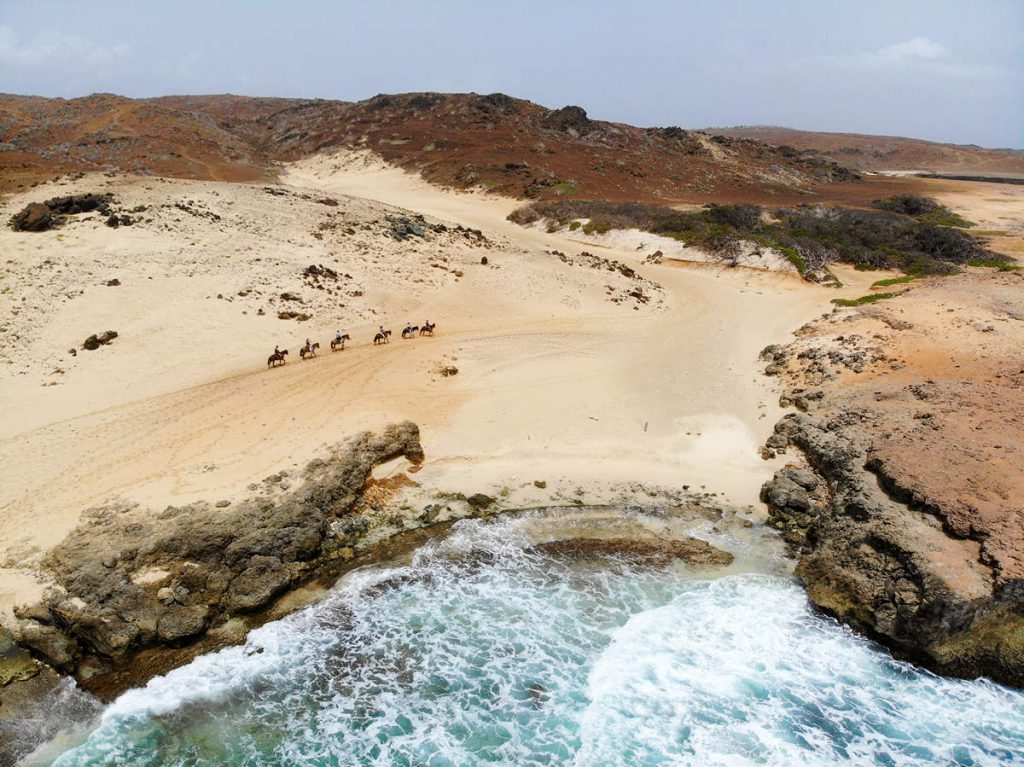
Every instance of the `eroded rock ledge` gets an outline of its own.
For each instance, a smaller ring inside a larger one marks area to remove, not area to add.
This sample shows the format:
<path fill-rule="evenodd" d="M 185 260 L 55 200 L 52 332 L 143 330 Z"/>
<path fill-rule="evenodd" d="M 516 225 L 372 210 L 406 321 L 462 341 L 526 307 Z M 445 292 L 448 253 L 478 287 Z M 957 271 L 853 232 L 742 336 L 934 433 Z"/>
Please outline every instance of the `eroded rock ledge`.
<path fill-rule="evenodd" d="M 15 639 L 58 670 L 86 679 L 114 671 L 148 648 L 179 647 L 196 642 L 204 635 L 222 628 L 235 616 L 262 610 L 286 591 L 313 578 L 327 563 L 351 560 L 370 525 L 363 516 L 354 515 L 374 466 L 402 456 L 417 463 L 424 459 L 417 425 L 406 421 L 377 434 L 363 433 L 337 449 L 325 460 L 315 460 L 306 467 L 300 487 L 275 497 L 254 497 L 228 507 L 201 503 L 154 512 L 126 506 L 95 509 L 43 562 L 59 584 L 38 604 L 16 609 Z"/>
<path fill-rule="evenodd" d="M 800 557 L 796 571 L 814 603 L 843 622 L 887 645 L 895 654 L 947 675 L 987 678 L 1024 688 L 1024 504 L 1020 452 L 1024 439 L 1024 373 L 1018 364 L 1022 321 L 998 311 L 1006 288 L 1020 285 L 998 277 L 986 283 L 967 281 L 965 289 L 983 291 L 957 305 L 954 285 L 944 283 L 914 290 L 929 306 L 915 316 L 911 296 L 880 310 L 838 312 L 803 328 L 793 345 L 765 349 L 770 374 L 779 375 L 789 387 L 781 400 L 801 411 L 782 418 L 765 448 L 767 454 L 795 447 L 807 464 L 784 467 L 761 490 L 772 520 Z M 980 348 L 948 328 L 951 319 L 936 312 L 935 306 L 953 306 L 948 313 L 988 311 L 991 316 L 962 318 L 964 332 L 975 335 L 977 322 L 996 327 L 1003 337 L 988 335 Z M 944 370 L 923 366 L 940 354 L 949 361 Z"/>

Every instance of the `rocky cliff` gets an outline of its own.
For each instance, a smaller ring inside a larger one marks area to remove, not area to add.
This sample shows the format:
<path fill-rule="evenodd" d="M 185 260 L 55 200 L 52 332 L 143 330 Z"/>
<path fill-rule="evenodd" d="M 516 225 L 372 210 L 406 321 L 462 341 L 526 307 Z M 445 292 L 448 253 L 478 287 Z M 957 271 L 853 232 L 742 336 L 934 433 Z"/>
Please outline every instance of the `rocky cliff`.
<path fill-rule="evenodd" d="M 129 505 L 101 507 L 86 513 L 86 521 L 48 554 L 45 565 L 58 584 L 40 603 L 15 609 L 19 622 L 13 629 L 18 642 L 62 672 L 75 672 L 82 678 L 114 671 L 146 648 L 184 646 L 227 623 L 232 617 L 264 609 L 286 591 L 312 578 L 330 562 L 351 560 L 370 523 L 356 512 L 374 466 L 401 456 L 418 463 L 423 457 L 417 425 L 406 421 L 377 434 L 363 433 L 336 449 L 329 457 L 309 463 L 297 488 L 280 494 L 281 476 L 267 478 L 275 489 L 233 505 L 200 503 L 155 512 Z"/>
<path fill-rule="evenodd" d="M 1024 399 L 1024 373 L 1018 361 L 1024 335 L 1024 317 L 1013 306 L 1022 281 L 1018 275 L 960 277 L 961 293 L 938 279 L 883 307 L 839 311 L 803 329 L 793 345 L 765 349 L 768 370 L 791 386 L 782 399 L 799 410 L 780 420 L 766 446 L 766 454 L 794 448 L 807 463 L 780 469 L 761 491 L 772 521 L 799 554 L 798 573 L 815 605 L 891 648 L 895 654 L 949 675 L 968 677 L 987 676 L 1006 684 L 1024 686 Z"/>

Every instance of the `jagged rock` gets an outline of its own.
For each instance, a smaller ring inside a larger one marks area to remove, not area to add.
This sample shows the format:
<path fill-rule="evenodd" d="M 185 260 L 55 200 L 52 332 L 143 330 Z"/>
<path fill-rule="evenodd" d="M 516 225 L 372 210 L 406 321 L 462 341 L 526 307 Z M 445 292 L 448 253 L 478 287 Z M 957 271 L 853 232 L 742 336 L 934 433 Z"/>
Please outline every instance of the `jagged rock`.
<path fill-rule="evenodd" d="M 200 634 L 206 628 L 209 611 L 205 606 L 175 606 L 168 609 L 158 620 L 156 632 L 160 640 L 169 644 L 173 644 Z"/>
<path fill-rule="evenodd" d="M 23 231 L 36 232 L 45 231 L 53 227 L 57 223 L 49 207 L 41 203 L 30 203 L 21 211 L 13 216 L 10 222 L 11 227 L 17 231 Z"/>
<path fill-rule="evenodd" d="M 83 349 L 88 350 L 96 350 L 102 345 L 106 345 L 110 343 L 119 336 L 116 331 L 106 331 L 100 334 L 95 334 L 88 337 L 83 343 Z"/>
<path fill-rule="evenodd" d="M 220 509 L 206 502 L 167 508 L 159 513 L 133 513 L 133 506 L 92 509 L 82 516 L 85 521 L 45 557 L 44 564 L 62 588 L 50 591 L 43 605 L 21 607 L 18 641 L 62 671 L 73 671 L 78 655 L 102 657 L 102 663 L 124 664 L 137 651 L 156 644 L 186 644 L 234 612 L 254 611 L 264 607 L 294 583 L 314 577 L 318 565 L 339 557 L 351 560 L 354 545 L 370 526 L 366 518 L 352 516 L 375 465 L 403 456 L 416 463 L 424 459 L 417 426 L 405 421 L 376 434 L 362 433 L 327 458 L 312 461 L 304 471 L 304 482 L 296 491 L 269 499 L 262 493 Z M 136 581 L 132 576 L 152 570 L 167 570 L 174 580 Z M 344 536 L 327 546 L 328 537 Z M 269 479 L 282 480 L 284 472 Z"/>
<path fill-rule="evenodd" d="M 540 117 L 540 124 L 544 127 L 550 129 L 577 135 L 592 128 L 595 124 L 588 117 L 586 111 L 578 106 L 571 105 L 558 109 L 549 111 Z"/>
<path fill-rule="evenodd" d="M 13 611 L 15 616 L 20 619 L 37 621 L 38 623 L 48 624 L 52 623 L 53 616 L 48 607 L 43 604 L 35 604 L 15 606 Z"/>
<path fill-rule="evenodd" d="M 72 671 L 79 652 L 78 644 L 75 640 L 53 626 L 49 626 L 31 622 L 23 622 L 16 627 L 15 638 L 19 644 L 30 649 L 53 667 L 64 672 Z"/>
<path fill-rule="evenodd" d="M 74 195 L 52 198 L 44 204 L 54 213 L 69 215 L 97 211 L 104 214 L 110 214 L 110 205 L 113 200 L 113 195 L 109 194 L 85 193 Z"/>
<path fill-rule="evenodd" d="M 477 509 L 484 509 L 489 507 L 495 503 L 496 499 L 481 493 L 470 495 L 465 501 L 471 506 Z"/>
<path fill-rule="evenodd" d="M 253 556 L 254 563 L 235 578 L 228 589 L 226 605 L 229 610 L 242 612 L 255 610 L 266 605 L 289 586 L 291 579 L 291 574 L 288 568 L 283 566 L 280 561 L 274 557 Z"/>
<path fill-rule="evenodd" d="M 730 565 L 734 558 L 731 553 L 717 548 L 703 540 L 692 538 L 674 540 L 646 541 L 629 538 L 586 538 L 582 537 L 535 544 L 532 548 L 550 555 L 562 557 L 585 558 L 612 556 L 621 556 L 650 565 L 662 566 L 674 559 L 680 559 L 692 565 L 710 567 L 722 567 Z"/>
<path fill-rule="evenodd" d="M 6 686 L 12 682 L 23 681 L 31 678 L 39 673 L 40 667 L 27 651 L 16 644 L 12 636 L 0 628 L 0 687 Z"/>
<path fill-rule="evenodd" d="M 177 600 L 174 590 L 169 587 L 162 587 L 157 592 L 156 596 L 158 601 L 163 605 L 167 606 L 175 604 Z"/>
<path fill-rule="evenodd" d="M 387 215 L 386 219 L 389 225 L 389 234 L 396 240 L 405 240 L 411 237 L 423 237 L 425 234 L 425 223 L 422 217 L 411 218 L 403 215 Z"/>
<path fill-rule="evenodd" d="M 770 521 L 801 554 L 795 573 L 806 585 L 811 601 L 856 629 L 884 642 L 897 654 L 941 672 L 961 676 L 987 676 L 1009 685 L 1024 686 L 1024 589 L 1019 580 L 999 585 L 977 542 L 951 531 L 943 511 L 909 495 L 909 507 L 871 473 L 866 437 L 855 430 L 860 419 L 854 414 L 842 414 L 825 424 L 803 413 L 788 415 L 776 425 L 776 432 L 801 451 L 814 471 L 786 466 L 764 485 L 761 496 L 769 509 Z"/>

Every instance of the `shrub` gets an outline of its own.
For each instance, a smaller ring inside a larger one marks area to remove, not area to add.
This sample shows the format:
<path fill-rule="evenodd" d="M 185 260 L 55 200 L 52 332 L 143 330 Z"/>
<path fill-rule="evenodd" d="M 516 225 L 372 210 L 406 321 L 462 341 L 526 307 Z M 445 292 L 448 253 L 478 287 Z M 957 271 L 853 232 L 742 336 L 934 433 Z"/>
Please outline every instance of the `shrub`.
<path fill-rule="evenodd" d="M 876 281 L 870 286 L 872 289 L 907 283 L 920 278 L 918 275 L 904 275 L 904 276 Z"/>
<path fill-rule="evenodd" d="M 896 293 L 877 293 L 867 295 L 854 299 L 832 299 L 832 303 L 838 306 L 847 307 L 853 307 L 873 303 L 882 300 L 891 298 L 897 295 Z"/>
<path fill-rule="evenodd" d="M 934 199 L 918 195 L 905 194 L 892 196 L 888 198 L 872 201 L 872 206 L 879 209 L 911 216 L 919 216 L 931 213 L 941 207 Z"/>
<path fill-rule="evenodd" d="M 994 268 L 1004 272 L 1021 270 L 1023 267 L 1016 264 L 1007 256 L 993 254 L 986 258 L 973 258 L 968 263 L 969 266 Z"/>
<path fill-rule="evenodd" d="M 857 269 L 898 269 L 913 275 L 954 273 L 959 266 L 972 260 L 998 258 L 975 237 L 961 230 L 911 218 L 903 213 L 808 206 L 774 211 L 775 221 L 766 221 L 759 207 L 752 205 L 710 205 L 701 210 L 683 211 L 656 205 L 586 200 L 558 200 L 530 205 L 515 211 L 508 217 L 515 222 L 527 225 L 543 218 L 562 227 L 589 218 L 582 231 L 601 234 L 610 230 L 633 228 L 674 239 L 717 255 L 732 248 L 735 240 L 748 240 L 781 252 L 805 276 L 820 275 L 828 263 L 836 260 L 854 265 Z M 918 198 L 908 203 L 898 203 L 905 209 L 920 209 Z"/>

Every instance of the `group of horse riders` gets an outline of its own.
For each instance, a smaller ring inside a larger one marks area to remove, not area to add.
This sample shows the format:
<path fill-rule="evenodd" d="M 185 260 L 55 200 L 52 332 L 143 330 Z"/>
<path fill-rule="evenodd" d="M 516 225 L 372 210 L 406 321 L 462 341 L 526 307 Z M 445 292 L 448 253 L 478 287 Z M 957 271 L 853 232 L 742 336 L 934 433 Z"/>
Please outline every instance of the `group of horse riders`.
<path fill-rule="evenodd" d="M 421 335 L 432 335 L 436 324 L 428 320 L 421 326 L 415 326 L 408 322 L 402 332 L 402 338 L 408 339 L 414 337 L 417 332 Z M 285 364 L 285 355 L 289 354 L 287 350 L 281 350 L 275 345 L 274 353 L 268 358 L 268 367 L 272 367 L 278 364 Z M 315 356 L 319 343 L 312 342 L 308 337 L 300 350 L 300 356 L 304 359 L 308 356 Z M 350 339 L 349 335 L 338 330 L 331 344 L 331 351 L 343 350 L 345 341 Z M 374 337 L 373 341 L 375 345 L 382 343 L 389 343 L 391 331 L 381 325 Z"/>

